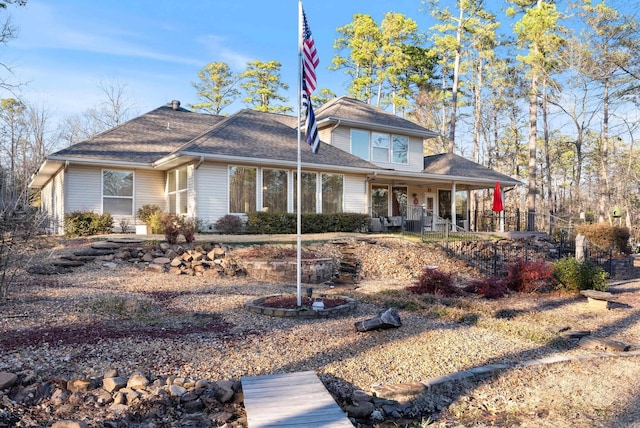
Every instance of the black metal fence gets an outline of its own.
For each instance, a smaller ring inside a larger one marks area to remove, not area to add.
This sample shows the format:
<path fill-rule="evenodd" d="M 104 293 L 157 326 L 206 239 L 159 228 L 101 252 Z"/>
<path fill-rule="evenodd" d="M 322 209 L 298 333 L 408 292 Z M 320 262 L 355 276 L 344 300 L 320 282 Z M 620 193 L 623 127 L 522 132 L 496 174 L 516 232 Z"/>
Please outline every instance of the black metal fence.
<path fill-rule="evenodd" d="M 462 261 L 486 275 L 491 276 L 503 277 L 507 275 L 506 265 L 520 260 L 553 262 L 564 256 L 575 257 L 575 241 L 567 236 L 557 241 L 551 240 L 526 239 L 510 240 L 491 240 L 481 235 L 468 232 L 450 232 L 445 230 L 441 232 L 423 232 L 421 236 L 424 242 L 428 242 L 444 250 L 448 256 Z M 601 267 L 612 276 L 616 275 L 615 268 L 612 262 L 612 251 L 591 246 L 585 253 L 585 258 Z"/>

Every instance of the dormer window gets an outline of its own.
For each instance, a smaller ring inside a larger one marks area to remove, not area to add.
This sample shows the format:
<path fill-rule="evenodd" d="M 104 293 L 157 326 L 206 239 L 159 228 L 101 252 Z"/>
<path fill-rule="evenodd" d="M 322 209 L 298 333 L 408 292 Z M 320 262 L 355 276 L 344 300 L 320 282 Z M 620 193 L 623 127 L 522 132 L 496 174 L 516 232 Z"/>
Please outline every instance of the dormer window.
<path fill-rule="evenodd" d="M 373 132 L 357 129 L 351 129 L 351 154 L 355 155 L 363 159 L 383 163 L 408 164 L 409 137 L 378 132 Z"/>

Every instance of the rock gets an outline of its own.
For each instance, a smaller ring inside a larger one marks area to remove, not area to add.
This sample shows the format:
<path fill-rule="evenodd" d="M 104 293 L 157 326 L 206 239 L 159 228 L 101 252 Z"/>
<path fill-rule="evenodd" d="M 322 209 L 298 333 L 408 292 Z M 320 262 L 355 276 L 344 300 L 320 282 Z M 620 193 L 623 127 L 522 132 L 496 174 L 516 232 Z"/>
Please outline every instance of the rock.
<path fill-rule="evenodd" d="M 103 263 L 102 266 L 111 269 L 115 269 L 118 265 L 116 263 L 112 262 L 105 262 L 107 263 Z"/>
<path fill-rule="evenodd" d="M 187 390 L 183 387 L 178 385 L 173 384 L 169 386 L 169 391 L 172 397 L 173 396 L 180 397 L 185 394 Z"/>
<path fill-rule="evenodd" d="M 129 388 L 135 389 L 142 388 L 146 387 L 149 383 L 149 381 L 144 375 L 137 373 L 131 376 L 127 382 L 126 386 Z"/>
<path fill-rule="evenodd" d="M 358 419 L 364 419 L 369 418 L 372 413 L 375 409 L 374 403 L 369 402 L 365 402 L 360 405 L 350 405 L 346 406 L 346 410 L 349 416 Z"/>
<path fill-rule="evenodd" d="M 103 380 L 103 387 L 106 391 L 110 393 L 119 390 L 127 385 L 128 381 L 125 377 L 105 377 Z"/>
<path fill-rule="evenodd" d="M 63 420 L 55 422 L 51 425 L 51 428 L 88 428 L 89 426 L 84 421 L 78 420 Z"/>
<path fill-rule="evenodd" d="M 67 389 L 72 392 L 85 392 L 87 391 L 90 384 L 90 381 L 86 379 L 81 379 L 77 378 L 79 379 L 73 379 L 68 381 L 67 384 Z"/>
<path fill-rule="evenodd" d="M 8 372 L 0 372 L 0 390 L 6 389 L 11 387 L 17 383 L 18 377 L 16 374 Z"/>
<path fill-rule="evenodd" d="M 158 257 L 153 259 L 153 263 L 156 264 L 162 265 L 170 263 L 171 261 L 169 258 L 165 257 Z"/>

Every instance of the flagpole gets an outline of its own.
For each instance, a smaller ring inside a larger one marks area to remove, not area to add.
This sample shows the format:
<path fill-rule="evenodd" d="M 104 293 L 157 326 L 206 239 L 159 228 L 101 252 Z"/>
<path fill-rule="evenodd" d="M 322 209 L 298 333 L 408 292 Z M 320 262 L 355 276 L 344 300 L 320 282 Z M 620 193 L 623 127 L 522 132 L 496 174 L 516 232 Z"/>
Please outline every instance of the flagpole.
<path fill-rule="evenodd" d="M 296 192 L 297 196 L 296 205 L 297 241 L 296 239 L 297 255 L 297 273 L 296 277 L 297 297 L 297 305 L 299 308 L 302 304 L 301 297 L 301 206 L 302 208 L 301 199 L 301 129 L 300 112 L 301 114 L 302 92 L 302 38 L 303 27 L 302 18 L 302 5 L 301 0 L 298 0 L 298 79 L 297 90 L 298 94 L 297 111 L 297 169 Z"/>

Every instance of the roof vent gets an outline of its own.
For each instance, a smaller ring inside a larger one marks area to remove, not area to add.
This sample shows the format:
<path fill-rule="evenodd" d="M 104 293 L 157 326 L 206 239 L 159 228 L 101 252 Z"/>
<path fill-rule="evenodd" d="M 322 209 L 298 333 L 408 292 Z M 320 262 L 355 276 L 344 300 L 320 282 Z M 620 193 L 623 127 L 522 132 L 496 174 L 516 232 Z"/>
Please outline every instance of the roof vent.
<path fill-rule="evenodd" d="M 178 100 L 175 100 L 171 101 L 171 106 L 173 110 L 178 110 L 180 107 L 180 101 Z"/>

